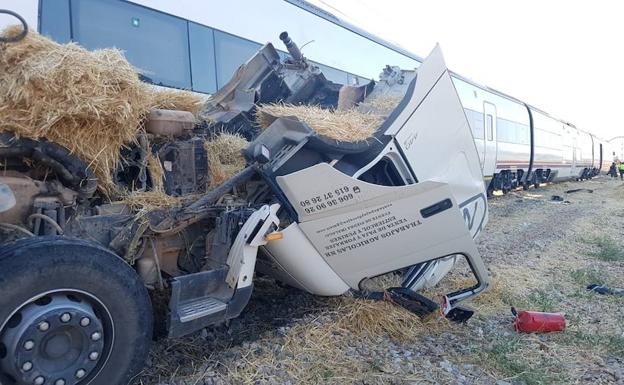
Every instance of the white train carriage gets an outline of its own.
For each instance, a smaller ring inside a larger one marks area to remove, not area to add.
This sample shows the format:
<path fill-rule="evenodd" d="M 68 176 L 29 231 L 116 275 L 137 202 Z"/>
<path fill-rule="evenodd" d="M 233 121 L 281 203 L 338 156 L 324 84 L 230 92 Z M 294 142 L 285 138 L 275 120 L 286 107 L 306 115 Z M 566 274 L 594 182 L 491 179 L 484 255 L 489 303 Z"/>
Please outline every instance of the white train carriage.
<path fill-rule="evenodd" d="M 418 56 L 366 32 L 303 0 L 267 0 L 260 2 L 232 1 L 154 0 L 110 1 L 104 0 L 9 0 L 2 6 L 21 13 L 33 28 L 59 42 L 75 41 L 90 49 L 114 46 L 124 50 L 131 63 L 143 71 L 144 80 L 160 86 L 190 89 L 195 92 L 210 94 L 221 88 L 239 66 L 266 42 L 272 42 L 279 48 L 278 34 L 286 29 L 295 41 L 306 44 L 304 52 L 323 72 L 329 80 L 344 84 L 364 84 L 376 76 L 386 63 L 410 70 L 420 66 L 422 59 Z M 483 174 L 490 191 L 499 190 L 507 191 L 518 186 L 526 187 L 548 181 L 589 178 L 600 171 L 606 172 L 615 153 L 605 151 L 607 143 L 513 97 L 471 81 L 457 74 L 452 74 L 453 82 L 459 94 L 471 127 L 482 165 Z M 0 18 L 0 29 L 15 19 Z"/>
<path fill-rule="evenodd" d="M 459 75 L 453 74 L 453 80 L 465 110 L 481 160 L 484 178 L 490 193 L 495 190 L 507 191 L 520 186 L 527 188 L 531 185 L 538 186 L 540 183 L 573 179 L 581 180 L 590 178 L 602 171 L 607 171 L 614 157 L 609 155 L 605 142 L 571 124 L 557 119 L 542 111 L 519 100 L 487 87 L 479 85 Z"/>
<path fill-rule="evenodd" d="M 616 136 L 604 144 L 609 147 L 609 154 L 611 154 L 614 160 L 624 160 L 624 136 Z"/>

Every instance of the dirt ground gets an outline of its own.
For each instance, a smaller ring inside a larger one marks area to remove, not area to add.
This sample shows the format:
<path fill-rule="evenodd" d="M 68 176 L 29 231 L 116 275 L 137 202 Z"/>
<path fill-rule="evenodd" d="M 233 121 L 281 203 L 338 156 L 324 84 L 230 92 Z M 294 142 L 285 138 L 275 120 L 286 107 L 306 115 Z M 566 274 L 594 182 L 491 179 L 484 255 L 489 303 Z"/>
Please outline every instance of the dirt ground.
<path fill-rule="evenodd" d="M 146 369 L 137 380 L 137 384 L 215 385 L 244 384 L 256 385 L 275 384 L 497 384 L 624 384 L 624 297 L 596 294 L 585 289 L 592 283 L 624 288 L 624 182 L 601 177 L 590 181 L 562 183 L 496 197 L 490 200 L 490 220 L 478 242 L 478 247 L 491 271 L 493 286 L 469 305 L 477 314 L 465 324 L 453 324 L 436 314 L 423 320 L 392 304 L 343 298 L 318 298 L 264 279 L 257 280 L 256 289 L 248 308 L 240 318 L 183 339 L 156 341 Z M 569 326 L 563 333 L 519 334 L 512 329 L 511 305 L 520 310 L 564 312 Z M 470 281 L 466 266 L 458 266 L 439 287 L 426 293 L 431 297 Z M 561 197 L 563 201 L 552 200 L 553 194 Z M 583 190 L 566 194 L 571 188 Z"/>

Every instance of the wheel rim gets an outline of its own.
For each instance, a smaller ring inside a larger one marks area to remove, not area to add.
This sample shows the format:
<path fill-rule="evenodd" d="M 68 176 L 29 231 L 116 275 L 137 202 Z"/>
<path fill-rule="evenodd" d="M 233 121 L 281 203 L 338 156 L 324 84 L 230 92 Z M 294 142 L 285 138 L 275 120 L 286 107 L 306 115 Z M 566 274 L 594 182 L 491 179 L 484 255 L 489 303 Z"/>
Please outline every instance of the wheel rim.
<path fill-rule="evenodd" d="M 29 384 L 40 385 L 67 385 L 86 384 L 97 375 L 108 359 L 114 340 L 114 329 L 109 310 L 96 297 L 83 291 L 72 289 L 63 289 L 45 293 L 31 299 L 17 308 L 0 329 L 0 372 L 9 377 L 9 381 L 21 385 Z"/>

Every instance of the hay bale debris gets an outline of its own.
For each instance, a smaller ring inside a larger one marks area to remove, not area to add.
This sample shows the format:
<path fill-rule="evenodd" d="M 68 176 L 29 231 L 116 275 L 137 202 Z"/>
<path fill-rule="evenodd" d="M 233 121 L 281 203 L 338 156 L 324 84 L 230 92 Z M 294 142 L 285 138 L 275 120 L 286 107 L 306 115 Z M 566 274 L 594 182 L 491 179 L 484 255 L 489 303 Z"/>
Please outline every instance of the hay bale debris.
<path fill-rule="evenodd" d="M 367 113 L 378 115 L 387 116 L 396 108 L 402 99 L 402 97 L 396 96 L 385 95 L 381 94 L 382 95 L 370 96 L 363 101 L 359 105 L 358 110 L 362 112 Z"/>
<path fill-rule="evenodd" d="M 186 111 L 190 112 L 197 117 L 203 109 L 204 101 L 200 95 L 187 91 L 172 89 L 159 89 L 150 87 L 151 97 L 150 109 L 162 109 Z"/>
<path fill-rule="evenodd" d="M 121 201 L 129 207 L 132 211 L 141 213 L 158 209 L 177 207 L 182 205 L 185 201 L 179 197 L 174 197 L 167 194 L 160 190 L 151 190 L 149 191 L 133 191 L 126 194 Z"/>
<path fill-rule="evenodd" d="M 352 142 L 363 141 L 371 138 L 380 126 L 383 121 L 383 117 L 379 115 L 375 114 L 361 112 L 356 109 L 342 110 L 337 110 L 333 111 L 316 106 L 302 105 L 276 104 L 266 104 L 257 107 L 256 118 L 256 123 L 263 129 L 268 127 L 276 118 L 294 116 L 309 126 L 322 136 L 339 141 Z"/>
<path fill-rule="evenodd" d="M 221 184 L 246 167 L 246 161 L 242 154 L 242 150 L 248 146 L 249 142 L 241 136 L 236 134 L 221 133 L 212 139 L 205 142 L 204 146 L 207 153 L 209 180 L 210 180 L 208 188 L 213 189 Z"/>
<path fill-rule="evenodd" d="M 0 44 L 0 132 L 12 132 L 20 136 L 38 140 L 45 138 L 67 148 L 92 167 L 98 179 L 100 191 L 109 194 L 118 192 L 113 183 L 112 174 L 120 164 L 120 151 L 122 147 L 135 141 L 146 114 L 153 108 L 185 109 L 197 113 L 201 104 L 201 98 L 189 92 L 173 91 L 157 91 L 140 80 L 136 71 L 128 62 L 120 51 L 113 49 L 89 51 L 74 43 L 60 44 L 31 31 L 20 43 Z M 20 32 L 20 27 L 10 27 L 2 32 L 3 36 L 12 36 Z"/>
<path fill-rule="evenodd" d="M 358 300 L 352 299 L 342 299 L 340 316 L 337 322 L 337 326 L 350 331 L 356 335 L 376 336 L 387 335 L 392 338 L 399 341 L 404 341 L 412 339 L 422 333 L 424 321 L 415 314 L 398 305 L 389 301 Z"/>

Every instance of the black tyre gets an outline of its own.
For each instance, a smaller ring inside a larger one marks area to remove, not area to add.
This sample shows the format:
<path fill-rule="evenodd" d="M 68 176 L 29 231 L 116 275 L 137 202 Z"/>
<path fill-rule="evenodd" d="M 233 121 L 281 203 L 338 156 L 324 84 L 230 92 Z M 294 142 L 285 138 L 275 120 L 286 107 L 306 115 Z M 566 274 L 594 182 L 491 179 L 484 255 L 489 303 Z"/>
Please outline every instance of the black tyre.
<path fill-rule="evenodd" d="M 44 237 L 24 240 L 0 248 L 0 348 L 0 384 L 5 385 L 87 385 L 126 385 L 141 369 L 149 352 L 153 323 L 151 305 L 147 291 L 134 270 L 118 257 L 104 248 L 88 242 L 58 237 Z"/>

